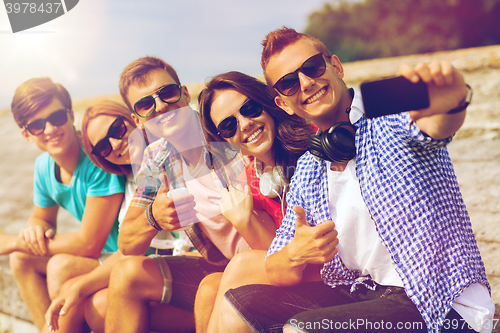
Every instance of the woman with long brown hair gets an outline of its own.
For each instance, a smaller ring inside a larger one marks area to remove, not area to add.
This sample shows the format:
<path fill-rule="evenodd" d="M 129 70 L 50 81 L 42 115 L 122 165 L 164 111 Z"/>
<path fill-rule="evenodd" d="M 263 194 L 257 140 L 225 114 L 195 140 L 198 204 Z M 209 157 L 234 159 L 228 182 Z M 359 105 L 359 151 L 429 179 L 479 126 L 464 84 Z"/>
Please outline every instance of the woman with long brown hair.
<path fill-rule="evenodd" d="M 307 139 L 313 132 L 313 128 L 301 118 L 295 115 L 289 115 L 274 103 L 274 96 L 264 83 L 255 78 L 239 72 L 233 71 L 215 76 L 206 84 L 206 88 L 199 94 L 200 118 L 205 137 L 213 152 L 217 142 L 226 142 L 238 147 L 241 153 L 254 161 L 247 167 L 246 172 L 255 204 L 261 205 L 273 218 L 278 228 L 283 217 L 280 207 L 284 200 L 276 204 L 278 199 L 269 199 L 284 195 L 286 187 L 293 175 L 298 158 L 307 150 Z M 261 185 L 261 180 L 267 183 Z"/>
<path fill-rule="evenodd" d="M 307 138 L 313 133 L 314 127 L 308 124 L 300 117 L 288 114 L 274 103 L 274 97 L 267 85 L 253 77 L 237 72 L 227 72 L 219 75 L 211 79 L 199 96 L 200 119 L 206 140 L 213 154 L 217 156 L 219 143 L 228 143 L 238 148 L 241 154 L 249 157 L 252 161 L 246 168 L 246 185 L 237 184 L 229 187 L 228 191 L 223 190 L 222 213 L 234 224 L 236 229 L 245 227 L 249 230 L 255 229 L 249 217 L 255 209 L 265 209 L 272 217 L 278 229 L 284 214 L 286 189 L 295 169 L 295 165 L 300 156 L 307 150 Z M 252 250 L 239 253 L 230 262 L 223 273 L 217 273 L 207 276 L 200 285 L 195 304 L 195 320 L 197 331 L 217 332 L 219 305 L 226 290 L 253 283 L 269 284 L 264 266 L 265 250 Z M 244 201 L 248 204 L 234 207 L 231 203 Z M 257 237 L 261 234 L 248 232 L 247 237 Z M 266 244 L 268 248 L 272 238 Z"/>

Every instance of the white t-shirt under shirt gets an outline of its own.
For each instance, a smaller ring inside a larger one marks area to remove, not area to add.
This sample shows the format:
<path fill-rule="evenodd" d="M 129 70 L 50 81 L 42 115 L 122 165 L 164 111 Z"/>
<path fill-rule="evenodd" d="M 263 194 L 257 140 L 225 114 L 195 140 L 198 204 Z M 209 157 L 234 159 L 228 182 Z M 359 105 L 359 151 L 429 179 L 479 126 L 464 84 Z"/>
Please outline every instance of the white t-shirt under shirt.
<path fill-rule="evenodd" d="M 329 208 L 338 234 L 339 243 L 337 247 L 340 257 L 348 269 L 361 272 L 362 276 L 370 275 L 377 284 L 403 287 L 402 281 L 393 266 L 391 258 L 386 248 L 381 242 L 374 224 L 362 199 L 358 181 L 355 175 L 355 161 L 350 160 L 344 172 L 328 171 Z"/>
<path fill-rule="evenodd" d="M 135 189 L 135 185 L 133 172 L 126 176 L 128 177 L 126 179 L 125 188 L 124 199 L 123 199 L 119 214 L 118 215 L 119 226 L 121 227 L 121 223 L 122 224 L 126 214 L 131 201 L 134 195 Z"/>
<path fill-rule="evenodd" d="M 186 163 L 183 163 L 183 176 L 189 193 L 194 195 L 194 200 L 196 204 L 195 210 L 198 211 L 196 215 L 200 223 L 200 227 L 226 258 L 230 259 L 237 253 L 251 249 L 242 236 L 238 233 L 229 220 L 222 215 L 218 204 L 221 200 L 221 196 L 220 192 L 217 188 L 214 178 L 214 174 L 208 168 L 205 163 L 200 163 L 192 170 L 189 169 Z"/>

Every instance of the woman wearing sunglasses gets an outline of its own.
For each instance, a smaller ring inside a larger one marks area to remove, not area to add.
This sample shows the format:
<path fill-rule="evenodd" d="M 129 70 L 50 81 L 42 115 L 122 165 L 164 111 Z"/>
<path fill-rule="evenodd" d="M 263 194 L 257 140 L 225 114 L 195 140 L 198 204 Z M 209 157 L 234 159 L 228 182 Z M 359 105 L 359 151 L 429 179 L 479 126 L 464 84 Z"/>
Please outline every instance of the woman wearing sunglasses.
<path fill-rule="evenodd" d="M 239 228 L 245 223 L 251 224 L 250 216 L 254 209 L 264 209 L 273 217 L 277 229 L 281 223 L 284 211 L 284 197 L 286 193 L 286 187 L 293 174 L 297 159 L 307 150 L 307 139 L 313 132 L 313 128 L 302 119 L 294 115 L 289 115 L 275 105 L 273 95 L 264 83 L 252 77 L 239 72 L 228 72 L 217 76 L 210 80 L 199 96 L 200 118 L 206 139 L 212 151 L 217 142 L 227 142 L 238 147 L 243 155 L 249 156 L 252 161 L 246 168 L 247 185 L 236 184 L 223 194 L 222 212 L 233 223 L 240 224 Z M 235 256 L 228 265 L 224 273 L 214 273 L 203 280 L 197 295 L 200 306 L 195 308 L 197 330 L 204 331 L 217 331 L 218 308 L 226 289 L 252 283 L 268 283 L 264 267 L 265 250 L 253 250 L 243 252 Z M 210 290 L 218 290 L 216 299 L 211 299 L 213 310 L 212 315 L 206 313 L 206 309 L 212 306 L 203 306 L 201 302 L 209 298 Z M 246 195 L 246 205 L 240 205 L 230 210 L 231 202 L 241 202 Z M 252 225 L 245 226 L 251 230 Z"/>
<path fill-rule="evenodd" d="M 93 163 L 106 172 L 119 175 L 125 175 L 127 179 L 124 199 L 120 211 L 118 221 L 122 222 L 134 193 L 135 188 L 132 165 L 140 165 L 144 149 L 148 144 L 148 138 L 155 138 L 149 133 L 141 133 L 137 130 L 130 111 L 122 104 L 112 101 L 102 101 L 86 109 L 82 123 L 82 139 L 84 149 Z M 124 257 L 119 250 L 111 256 L 97 269 L 82 278 L 68 282 L 67 288 L 58 298 L 53 301 L 46 314 L 48 326 L 61 332 L 76 332 L 82 329 L 86 322 L 94 332 L 104 332 L 103 321 L 105 310 L 99 307 L 100 301 L 108 296 L 106 290 L 93 294 L 107 287 L 111 268 Z M 174 241 L 180 237 L 188 241 L 184 234 L 180 236 L 178 232 L 161 231 L 153 240 L 147 253 L 166 254 L 173 254 Z M 180 254 L 183 250 L 178 248 L 175 254 Z M 59 317 L 62 308 L 64 315 Z M 85 302 L 88 296 L 91 296 L 89 301 Z"/>
<path fill-rule="evenodd" d="M 248 182 L 255 204 L 269 213 L 275 221 L 276 227 L 279 227 L 283 214 L 281 207 L 283 190 L 293 175 L 296 162 L 301 155 L 307 150 L 307 139 L 313 132 L 313 128 L 302 119 L 294 115 L 290 116 L 275 105 L 273 95 L 264 83 L 248 75 L 238 72 L 228 72 L 215 77 L 209 82 L 199 96 L 200 118 L 206 139 L 212 150 L 215 142 L 227 142 L 238 147 L 243 155 L 249 156 L 253 162 L 246 167 L 246 174 Z M 270 186 L 261 186 L 262 176 Z M 267 175 L 273 178 L 268 182 Z M 276 187 L 281 187 L 279 192 Z M 271 186 L 278 183 L 279 186 Z"/>
<path fill-rule="evenodd" d="M 134 188 L 132 165 L 132 160 L 136 161 L 142 159 L 142 153 L 146 145 L 144 140 L 131 140 L 131 135 L 136 128 L 131 116 L 131 112 L 122 104 L 112 101 L 101 101 L 87 109 L 82 120 L 82 140 L 84 149 L 93 163 L 105 171 L 112 174 L 123 175 L 127 177 L 125 198 L 124 198 L 120 212 L 119 219 L 121 223 L 133 194 Z M 144 135 L 143 138 L 151 137 Z"/>

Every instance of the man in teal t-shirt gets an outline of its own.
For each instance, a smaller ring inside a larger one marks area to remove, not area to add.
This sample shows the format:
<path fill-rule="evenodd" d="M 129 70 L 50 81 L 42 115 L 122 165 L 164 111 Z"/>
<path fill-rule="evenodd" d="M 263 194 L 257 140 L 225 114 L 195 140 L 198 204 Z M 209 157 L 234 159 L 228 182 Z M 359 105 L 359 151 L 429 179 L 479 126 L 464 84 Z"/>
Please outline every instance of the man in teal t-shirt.
<path fill-rule="evenodd" d="M 42 207 L 50 207 L 57 205 L 64 208 L 73 216 L 81 222 L 85 211 L 87 197 L 98 197 L 107 196 L 124 191 L 124 178 L 109 174 L 96 166 L 81 149 L 77 164 L 70 182 L 68 185 L 61 183 L 56 179 L 55 171 L 55 161 L 48 153 L 44 153 L 38 157 L 35 163 L 34 186 L 34 196 L 33 201 L 35 205 Z M 103 252 L 112 253 L 118 250 L 117 244 L 118 230 L 118 220 L 116 219 L 107 239 Z"/>
<path fill-rule="evenodd" d="M 115 175 L 108 174 L 96 167 L 82 150 L 80 138 L 73 125 L 74 117 L 70 96 L 62 85 L 54 83 L 48 78 L 38 78 L 26 81 L 17 88 L 12 102 L 11 109 L 16 123 L 20 126 L 23 137 L 30 142 L 35 143 L 44 153 L 37 158 L 35 165 L 34 188 L 34 208 L 27 227 L 21 230 L 18 236 L 0 235 L 0 254 L 10 254 L 10 265 L 21 295 L 31 314 L 37 327 L 41 332 L 45 325 L 44 315 L 50 304 L 50 298 L 57 296 L 61 285 L 69 279 L 89 272 L 99 265 L 99 258 L 102 252 L 113 252 L 117 250 L 118 221 L 117 216 L 122 202 L 125 180 Z M 56 234 L 58 207 L 65 208 L 82 223 L 79 231 L 60 234 Z"/>

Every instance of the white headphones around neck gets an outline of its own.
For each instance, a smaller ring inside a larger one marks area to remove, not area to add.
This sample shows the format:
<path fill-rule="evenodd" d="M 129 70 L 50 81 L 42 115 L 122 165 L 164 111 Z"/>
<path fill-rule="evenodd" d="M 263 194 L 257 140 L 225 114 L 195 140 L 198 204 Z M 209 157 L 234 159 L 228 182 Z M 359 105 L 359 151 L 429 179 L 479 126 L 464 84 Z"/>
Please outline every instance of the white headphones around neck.
<path fill-rule="evenodd" d="M 277 166 L 273 167 L 273 170 L 262 173 L 262 162 L 255 158 L 254 159 L 254 164 L 256 172 L 256 176 L 260 179 L 259 189 L 262 194 L 267 197 L 274 198 L 281 195 L 283 192 L 284 187 L 285 187 L 289 184 L 283 174 L 281 167 Z"/>

